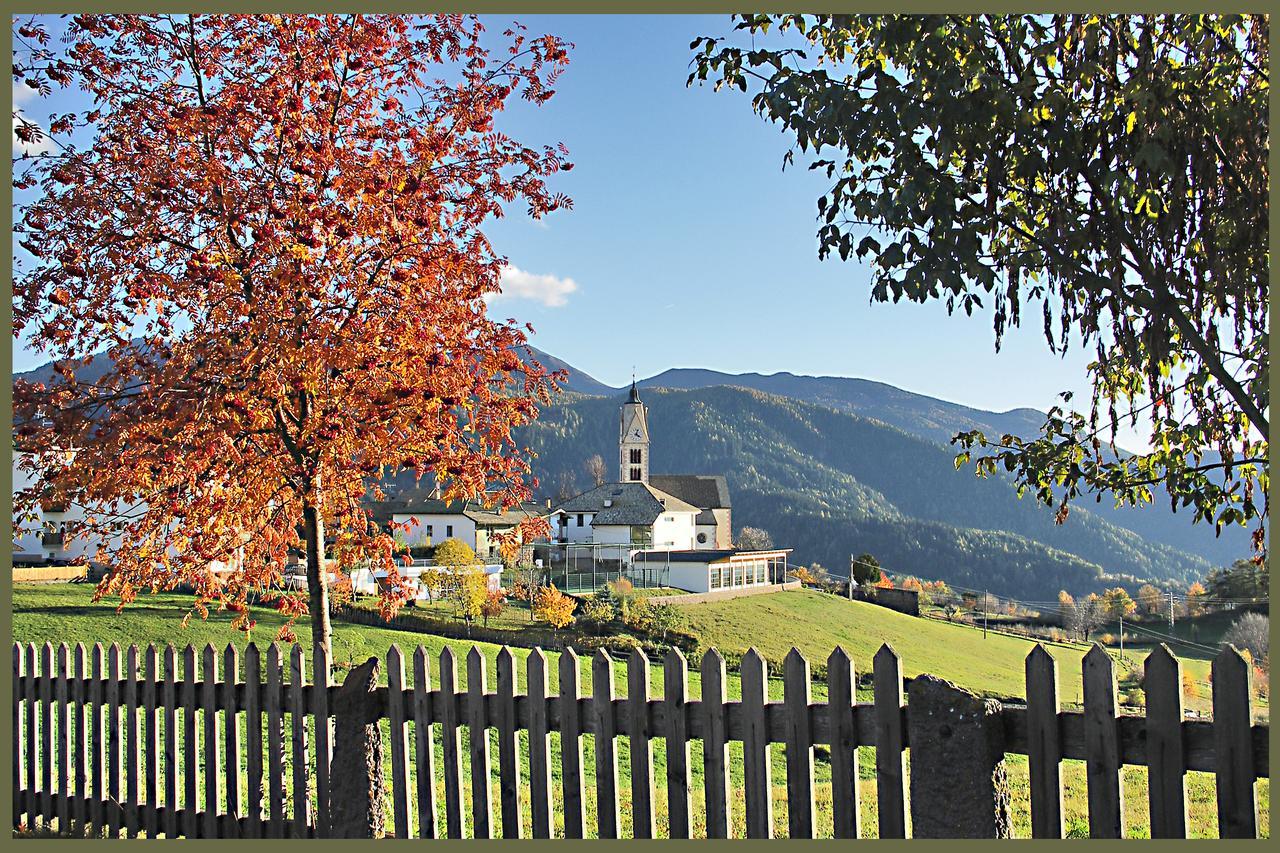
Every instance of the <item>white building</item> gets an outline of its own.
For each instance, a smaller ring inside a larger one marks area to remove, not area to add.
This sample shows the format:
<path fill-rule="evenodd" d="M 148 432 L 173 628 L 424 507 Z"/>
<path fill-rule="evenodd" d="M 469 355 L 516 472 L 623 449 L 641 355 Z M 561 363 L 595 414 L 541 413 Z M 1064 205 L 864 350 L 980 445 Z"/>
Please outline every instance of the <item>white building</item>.
<path fill-rule="evenodd" d="M 575 497 L 554 508 L 551 513 L 552 536 L 555 542 L 570 544 L 595 544 L 630 545 L 640 549 L 659 548 L 677 550 L 692 549 L 696 540 L 696 520 L 700 512 L 698 508 L 643 482 L 605 484 Z"/>
<path fill-rule="evenodd" d="M 709 592 L 765 586 L 782 583 L 785 579 L 787 556 L 791 549 L 779 549 L 770 551 L 698 550 L 666 553 L 653 551 L 633 555 L 634 564 L 650 570 L 665 568 L 667 585 L 692 592 Z"/>
<path fill-rule="evenodd" d="M 510 534 L 526 518 L 544 515 L 547 508 L 529 504 L 503 512 L 485 507 L 474 501 L 444 501 L 428 490 L 405 490 L 390 500 L 377 503 L 373 509 L 376 518 L 398 524 L 410 524 L 410 530 L 404 534 L 405 543 L 411 546 L 438 545 L 446 539 L 457 539 L 469 545 L 480 558 L 488 560 L 499 558 L 498 534 Z"/>

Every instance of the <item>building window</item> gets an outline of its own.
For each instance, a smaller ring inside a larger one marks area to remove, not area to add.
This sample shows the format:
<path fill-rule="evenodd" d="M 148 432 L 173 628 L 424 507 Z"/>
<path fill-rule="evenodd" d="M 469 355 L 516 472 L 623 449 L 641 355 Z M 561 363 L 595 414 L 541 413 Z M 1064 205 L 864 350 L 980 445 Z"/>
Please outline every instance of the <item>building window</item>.
<path fill-rule="evenodd" d="M 645 526 L 631 526 L 630 531 L 631 544 L 635 545 L 650 546 L 652 543 L 652 528 Z"/>
<path fill-rule="evenodd" d="M 630 479 L 633 481 L 641 481 L 641 467 L 632 467 L 630 471 Z"/>
<path fill-rule="evenodd" d="M 639 465 L 642 461 L 642 449 L 636 448 L 630 449 L 630 462 L 634 465 Z"/>
<path fill-rule="evenodd" d="M 710 566 L 710 576 L 709 589 L 720 589 L 722 584 L 721 570 L 719 566 Z"/>
<path fill-rule="evenodd" d="M 707 540 L 707 536 L 705 532 L 697 533 L 697 542 L 700 544 L 705 544 Z"/>
<path fill-rule="evenodd" d="M 446 525 L 446 538 L 453 538 L 453 525 Z"/>
<path fill-rule="evenodd" d="M 576 525 L 580 528 L 584 526 L 584 518 L 583 514 L 579 513 L 576 517 Z"/>
<path fill-rule="evenodd" d="M 431 537 L 433 534 L 433 525 L 429 524 L 425 526 L 426 537 Z"/>

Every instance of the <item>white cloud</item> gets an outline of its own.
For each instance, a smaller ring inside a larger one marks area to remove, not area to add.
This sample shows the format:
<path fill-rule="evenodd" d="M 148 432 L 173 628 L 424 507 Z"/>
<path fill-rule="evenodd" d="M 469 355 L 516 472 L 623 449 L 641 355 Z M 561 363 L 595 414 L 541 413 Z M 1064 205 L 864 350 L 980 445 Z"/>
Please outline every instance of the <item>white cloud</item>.
<path fill-rule="evenodd" d="M 563 278 L 549 274 L 535 274 L 520 269 L 510 264 L 503 269 L 501 276 L 501 293 L 494 295 L 491 301 L 504 298 L 533 300 L 541 303 L 547 307 L 560 307 L 565 305 L 569 294 L 578 290 L 578 284 L 571 278 Z"/>
<path fill-rule="evenodd" d="M 15 81 L 12 87 L 14 109 L 13 125 L 15 129 L 18 123 L 17 116 L 21 116 L 30 121 L 34 121 L 27 116 L 19 104 L 35 102 L 39 96 L 37 92 L 23 83 Z M 19 139 L 14 132 L 13 137 L 13 147 L 15 155 L 25 153 L 32 155 L 53 151 L 54 146 L 46 132 L 39 140 L 34 142 L 25 142 Z"/>

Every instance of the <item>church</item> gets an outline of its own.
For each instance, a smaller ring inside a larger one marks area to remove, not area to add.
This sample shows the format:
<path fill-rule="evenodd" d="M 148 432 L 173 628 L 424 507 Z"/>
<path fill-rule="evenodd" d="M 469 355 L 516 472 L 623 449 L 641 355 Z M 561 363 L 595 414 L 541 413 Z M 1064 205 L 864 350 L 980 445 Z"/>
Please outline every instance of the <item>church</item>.
<path fill-rule="evenodd" d="M 650 440 L 648 411 L 633 381 L 627 402 L 621 407 L 619 425 L 618 482 L 607 483 L 576 496 L 554 508 L 551 514 L 554 541 L 566 544 L 630 545 L 640 549 L 695 550 L 727 549 L 732 547 L 731 505 L 725 477 L 717 475 L 650 475 Z"/>
<path fill-rule="evenodd" d="M 785 579 L 788 548 L 765 551 L 738 551 L 733 547 L 731 503 L 724 475 L 651 475 L 649 414 L 633 381 L 627 401 L 621 407 L 619 423 L 618 481 L 598 486 L 553 507 L 549 513 L 553 542 L 568 553 L 581 550 L 622 552 L 634 575 L 661 577 L 662 584 L 698 593 L 775 585 Z M 570 570 L 565 568 L 565 583 L 570 583 Z"/>

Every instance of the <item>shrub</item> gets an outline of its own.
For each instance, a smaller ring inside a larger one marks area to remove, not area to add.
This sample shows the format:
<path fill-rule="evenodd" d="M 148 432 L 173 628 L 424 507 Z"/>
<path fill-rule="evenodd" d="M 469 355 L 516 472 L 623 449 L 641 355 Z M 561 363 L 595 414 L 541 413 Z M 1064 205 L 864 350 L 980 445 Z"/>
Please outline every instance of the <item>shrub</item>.
<path fill-rule="evenodd" d="M 651 618 L 651 629 L 661 642 L 667 642 L 668 635 L 681 629 L 685 623 L 684 616 L 677 607 L 669 604 L 662 604 L 654 607 Z"/>
<path fill-rule="evenodd" d="M 443 567 L 460 568 L 477 564 L 478 559 L 473 549 L 463 541 L 455 538 L 443 540 L 436 548 L 433 557 L 436 564 Z"/>
<path fill-rule="evenodd" d="M 1127 691 L 1124 695 L 1124 704 L 1132 706 L 1141 707 L 1145 707 L 1145 692 L 1141 689 L 1136 687 Z"/>
<path fill-rule="evenodd" d="M 593 624 L 596 628 L 601 628 L 616 618 L 615 603 L 607 593 L 602 590 L 597 592 L 583 600 L 580 614 L 582 618 Z"/>
<path fill-rule="evenodd" d="M 652 631 L 654 606 L 645 598 L 635 598 L 625 602 L 626 606 L 622 614 L 622 619 L 625 626 L 635 632 L 643 635 L 648 634 Z"/>
<path fill-rule="evenodd" d="M 1115 636 L 1109 633 L 1104 633 L 1098 640 L 1103 646 L 1110 646 L 1115 644 Z"/>
<path fill-rule="evenodd" d="M 457 582 L 452 591 L 452 596 L 459 612 L 468 624 L 483 615 L 483 609 L 490 596 L 486 574 L 478 569 L 473 568 L 464 571 L 456 578 Z"/>
<path fill-rule="evenodd" d="M 571 597 L 563 594 L 553 584 L 542 588 L 537 593 L 533 611 L 536 617 L 545 621 L 552 625 L 554 631 L 564 628 L 574 621 L 573 612 L 577 606 L 577 602 Z"/>
<path fill-rule="evenodd" d="M 505 608 L 505 593 L 501 590 L 491 590 L 481 604 L 480 609 L 480 613 L 483 618 L 485 627 L 487 627 L 489 619 L 499 617 Z"/>

